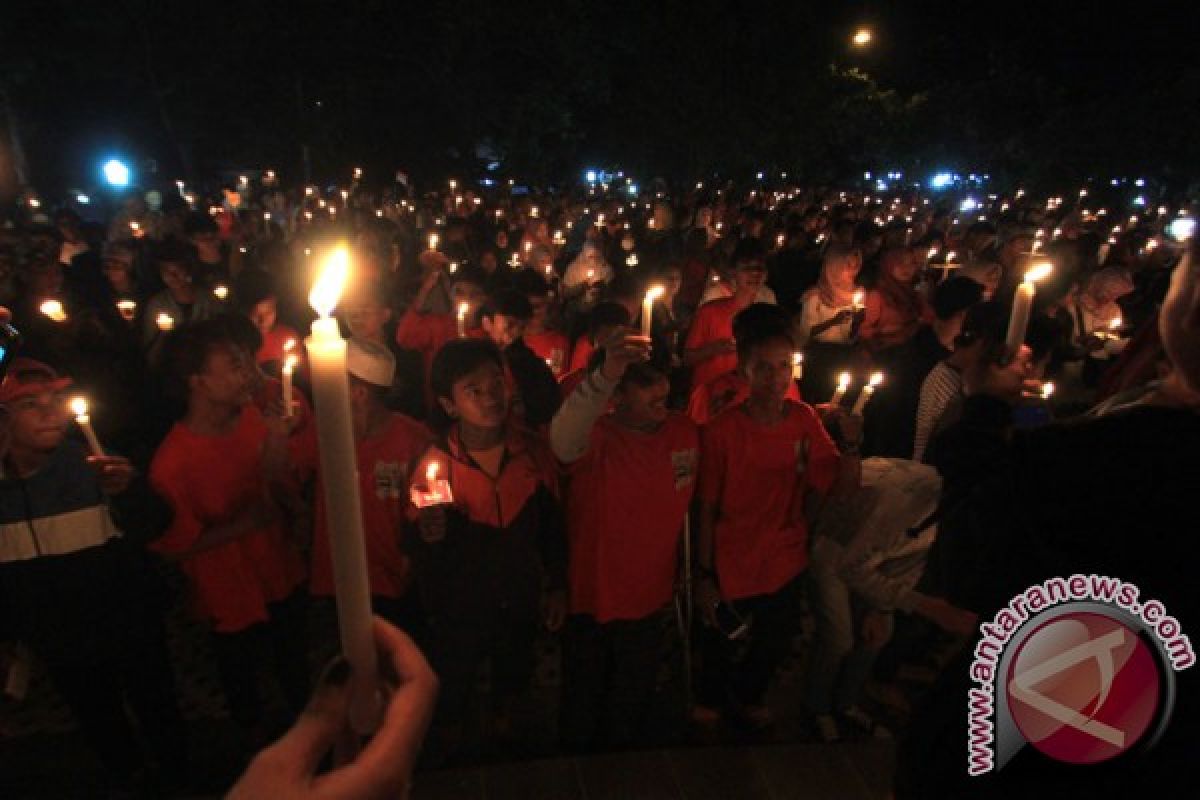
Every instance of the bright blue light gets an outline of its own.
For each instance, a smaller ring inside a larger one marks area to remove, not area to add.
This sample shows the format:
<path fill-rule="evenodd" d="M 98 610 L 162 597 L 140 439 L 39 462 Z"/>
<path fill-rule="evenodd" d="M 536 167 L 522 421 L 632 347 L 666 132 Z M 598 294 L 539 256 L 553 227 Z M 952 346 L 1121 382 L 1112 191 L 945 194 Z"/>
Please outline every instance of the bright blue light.
<path fill-rule="evenodd" d="M 930 183 L 930 187 L 933 189 L 943 189 L 951 185 L 954 180 L 953 174 L 948 172 L 939 172 L 933 176 Z"/>
<path fill-rule="evenodd" d="M 638 187 L 636 184 L 630 183 L 627 188 L 628 193 L 632 196 L 636 196 L 638 193 Z"/>
<path fill-rule="evenodd" d="M 102 168 L 106 181 L 112 186 L 118 188 L 123 188 L 129 185 L 131 173 L 129 167 L 120 160 L 114 158 L 107 161 Z"/>
<path fill-rule="evenodd" d="M 497 182 L 494 180 L 489 178 L 485 178 L 480 181 L 482 186 L 488 186 L 486 187 L 494 186 Z"/>
<path fill-rule="evenodd" d="M 76 199 L 77 203 L 82 204 L 90 204 L 90 199 L 87 194 L 80 193 L 76 195 Z"/>
<path fill-rule="evenodd" d="M 978 202 L 972 197 L 968 196 L 962 202 L 960 206 L 960 211 L 965 212 L 969 212 L 977 209 L 980 207 Z"/>
<path fill-rule="evenodd" d="M 888 185 L 886 181 L 881 179 L 876 181 L 876 190 L 882 192 L 886 192 L 888 189 Z"/>
<path fill-rule="evenodd" d="M 596 170 L 590 169 L 585 172 L 585 178 L 588 183 L 595 183 L 597 180 L 597 174 Z"/>
<path fill-rule="evenodd" d="M 864 180 L 871 180 L 872 178 L 872 173 L 868 171 L 864 173 Z"/>

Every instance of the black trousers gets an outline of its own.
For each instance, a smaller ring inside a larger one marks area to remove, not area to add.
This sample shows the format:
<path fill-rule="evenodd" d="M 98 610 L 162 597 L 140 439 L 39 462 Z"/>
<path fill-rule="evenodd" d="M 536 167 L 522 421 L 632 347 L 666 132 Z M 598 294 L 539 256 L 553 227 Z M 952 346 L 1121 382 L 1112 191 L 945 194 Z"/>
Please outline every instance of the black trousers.
<path fill-rule="evenodd" d="M 647 711 L 654 693 L 663 646 L 664 630 L 662 615 L 657 613 L 637 620 L 622 620 L 599 623 L 590 615 L 575 615 L 569 618 L 563 635 L 563 682 L 560 729 L 562 740 L 567 747 L 575 750 L 603 747 L 621 748 L 640 743 Z"/>
<path fill-rule="evenodd" d="M 730 641 L 720 631 L 704 625 L 700 626 L 699 639 L 701 661 L 696 684 L 696 700 L 701 705 L 718 708 L 732 704 L 743 707 L 761 705 L 772 676 L 791 650 L 792 640 L 799 628 L 801 586 L 803 578 L 801 574 L 773 593 L 746 598 L 732 602 L 734 609 L 743 617 L 752 619 L 748 635 L 744 641 Z"/>
<path fill-rule="evenodd" d="M 300 713 L 307 703 L 310 689 L 310 673 L 308 663 L 307 610 L 307 596 L 302 590 L 298 590 L 287 598 L 268 606 L 269 620 L 234 633 L 212 633 L 212 641 L 219 673 L 232 718 L 241 728 L 252 728 L 263 720 L 263 710 L 258 683 L 260 669 L 269 664 L 293 716 Z"/>
<path fill-rule="evenodd" d="M 121 624 L 112 626 L 102 646 L 71 649 L 59 642 L 33 641 L 28 643 L 44 665 L 52 681 L 77 720 L 83 734 L 110 773 L 120 779 L 127 778 L 146 763 L 126 709 L 133 713 L 154 760 L 167 772 L 178 774 L 184 769 L 186 752 L 185 730 L 178 705 L 163 623 L 157 609 L 129 607 Z"/>

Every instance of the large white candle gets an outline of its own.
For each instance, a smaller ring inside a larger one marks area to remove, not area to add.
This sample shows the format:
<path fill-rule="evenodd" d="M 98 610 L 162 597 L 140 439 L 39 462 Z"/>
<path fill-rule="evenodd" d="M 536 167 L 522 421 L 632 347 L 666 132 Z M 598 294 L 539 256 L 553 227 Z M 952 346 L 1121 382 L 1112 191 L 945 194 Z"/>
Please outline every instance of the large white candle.
<path fill-rule="evenodd" d="M 1006 358 L 1010 359 L 1015 357 L 1024 341 L 1032 309 L 1035 292 L 1035 282 L 1049 275 L 1053 266 L 1047 261 L 1032 267 L 1025 275 L 1024 279 L 1015 292 L 1006 338 Z"/>
<path fill-rule="evenodd" d="M 835 407 L 839 405 L 847 390 L 853 378 L 849 372 L 842 372 L 839 376 L 837 387 L 830 401 L 830 405 Z"/>
<path fill-rule="evenodd" d="M 851 410 L 851 414 L 858 415 L 862 413 L 867 402 L 873 394 L 877 386 L 883 382 L 884 377 L 881 372 L 876 372 L 871 375 L 868 383 L 864 386 Z"/>
<path fill-rule="evenodd" d="M 665 289 L 661 286 L 655 286 L 647 289 L 644 299 L 641 316 L 641 335 L 648 338 L 651 334 L 653 311 L 654 305 L 657 299 L 663 295 Z"/>
<path fill-rule="evenodd" d="M 317 315 L 305 344 L 309 356 L 327 525 L 330 539 L 339 627 L 342 650 L 353 667 L 349 721 L 356 733 L 367 735 L 378 726 L 382 702 L 378 693 L 377 658 L 374 641 L 360 497 L 346 365 L 346 343 L 339 333 L 337 321 L 330 316 L 337 304 L 350 265 L 347 248 L 339 247 L 330 255 L 308 298 Z"/>
<path fill-rule="evenodd" d="M 99 441 L 91 424 L 90 419 L 87 400 L 81 396 L 77 396 L 70 401 L 70 407 L 75 416 L 75 420 L 82 431 L 93 455 L 99 457 L 104 457 L 105 453 Z"/>

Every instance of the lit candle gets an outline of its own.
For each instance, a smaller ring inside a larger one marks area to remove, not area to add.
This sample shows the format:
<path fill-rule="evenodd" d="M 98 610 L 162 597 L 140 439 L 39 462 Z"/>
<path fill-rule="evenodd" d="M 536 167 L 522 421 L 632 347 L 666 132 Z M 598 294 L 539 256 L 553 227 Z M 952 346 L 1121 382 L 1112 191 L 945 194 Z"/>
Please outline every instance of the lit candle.
<path fill-rule="evenodd" d="M 47 300 L 40 305 L 39 309 L 41 313 L 57 323 L 65 322 L 67 319 L 67 315 L 61 302 L 57 300 Z"/>
<path fill-rule="evenodd" d="M 864 308 L 864 300 L 865 294 L 863 290 L 859 289 L 853 294 L 852 301 L 852 305 L 853 311 L 857 313 Z"/>
<path fill-rule="evenodd" d="M 157 315 L 156 320 L 156 325 L 161 332 L 170 332 L 174 327 L 175 321 L 170 315 L 164 312 Z"/>
<path fill-rule="evenodd" d="M 419 509 L 453 502 L 453 492 L 448 480 L 439 477 L 440 465 L 436 460 L 431 460 L 425 470 L 425 486 L 423 490 L 415 485 L 410 488 L 410 496 L 415 507 Z"/>
<path fill-rule="evenodd" d="M 1048 262 L 1042 262 L 1025 273 L 1024 279 L 1018 287 L 1014 297 L 1013 305 L 1006 337 L 1006 359 L 1012 359 L 1017 355 L 1024 340 L 1032 310 L 1033 301 L 1036 291 L 1035 282 L 1049 275 L 1053 266 Z"/>
<path fill-rule="evenodd" d="M 648 337 L 651 335 L 653 308 L 657 299 L 663 295 L 665 289 L 661 286 L 655 286 L 648 289 L 645 294 L 642 310 L 641 319 L 641 336 Z"/>
<path fill-rule="evenodd" d="M 117 310 L 125 321 L 132 322 L 136 314 L 137 302 L 129 300 L 121 300 L 116 302 Z"/>
<path fill-rule="evenodd" d="M 803 353 L 798 352 L 793 354 L 792 363 L 793 363 L 792 372 L 792 376 L 793 380 L 800 380 L 803 376 Z"/>
<path fill-rule="evenodd" d="M 852 380 L 852 375 L 848 372 L 843 372 L 839 375 L 837 387 L 830 401 L 830 405 L 835 407 L 839 406 Z"/>
<path fill-rule="evenodd" d="M 284 418 L 289 418 L 293 417 L 294 405 L 292 398 L 293 394 L 293 376 L 294 370 L 298 362 L 298 357 L 294 354 L 289 353 L 285 356 L 281 371 L 282 383 L 282 388 L 283 414 Z"/>
<path fill-rule="evenodd" d="M 337 247 L 330 256 L 309 295 L 309 302 L 318 315 L 305 342 L 309 357 L 327 521 L 330 539 L 339 627 L 342 650 L 352 667 L 349 719 L 353 731 L 366 736 L 377 728 L 381 707 L 377 686 L 377 658 L 373 634 L 361 507 L 346 364 L 346 341 L 341 337 L 337 321 L 331 315 L 338 302 L 350 266 L 347 248 Z"/>
<path fill-rule="evenodd" d="M 218 285 L 214 287 L 213 292 L 214 296 L 220 301 L 224 301 L 228 298 L 229 290 L 225 285 Z"/>
<path fill-rule="evenodd" d="M 871 375 L 868 383 L 862 389 L 851 411 L 852 415 L 860 415 L 863 411 L 867 402 L 873 394 L 877 386 L 882 383 L 884 378 L 883 373 L 876 372 Z"/>
<path fill-rule="evenodd" d="M 466 338 L 466 317 L 469 310 L 469 306 L 465 301 L 459 304 L 457 311 L 457 334 L 459 338 Z"/>
<path fill-rule="evenodd" d="M 1055 390 L 1055 384 L 1052 382 L 1046 382 L 1042 384 L 1041 393 L 1042 400 L 1048 400 L 1053 394 Z"/>
<path fill-rule="evenodd" d="M 70 401 L 70 407 L 75 416 L 75 420 L 82 431 L 93 455 L 97 457 L 104 457 L 105 453 L 99 441 L 91 424 L 90 419 L 87 400 L 81 396 L 77 396 Z"/>
<path fill-rule="evenodd" d="M 439 242 L 439 237 L 437 233 L 431 233 L 428 238 L 428 249 L 432 251 L 436 250 Z"/>

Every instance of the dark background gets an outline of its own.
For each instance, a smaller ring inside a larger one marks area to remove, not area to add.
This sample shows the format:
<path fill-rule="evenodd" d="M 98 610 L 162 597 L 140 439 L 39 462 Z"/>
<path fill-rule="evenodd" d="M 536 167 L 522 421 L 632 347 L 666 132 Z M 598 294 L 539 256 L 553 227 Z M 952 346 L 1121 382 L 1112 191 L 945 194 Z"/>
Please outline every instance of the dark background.
<path fill-rule="evenodd" d="M 1049 186 L 1069 180 L 1146 174 L 1182 188 L 1200 166 L 1200 16 L 1192 3 L 1005 3 L 717 2 L 713 0 L 554 0 L 550 2 L 239 2 L 6 0 L 0 8 L 0 113 L 16 121 L 31 183 L 45 190 L 94 184 L 102 157 L 119 152 L 139 164 L 142 182 L 194 179 L 226 170 L 274 167 L 286 184 L 303 179 L 302 145 L 308 144 L 313 179 L 345 181 L 353 165 L 365 167 L 368 181 L 389 179 L 398 167 L 419 180 L 453 174 L 479 176 L 488 160 L 502 162 L 495 175 L 535 181 L 575 180 L 588 165 L 683 181 L 711 175 L 750 176 L 759 169 L 785 170 L 798 179 L 843 179 L 868 170 L 906 169 L 915 179 L 942 167 Z M 876 40 L 866 50 L 850 47 L 850 34 L 860 23 L 872 27 Z M 0 138 L 0 174 L 12 192 L 11 147 Z"/>

